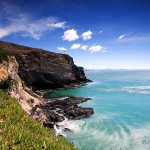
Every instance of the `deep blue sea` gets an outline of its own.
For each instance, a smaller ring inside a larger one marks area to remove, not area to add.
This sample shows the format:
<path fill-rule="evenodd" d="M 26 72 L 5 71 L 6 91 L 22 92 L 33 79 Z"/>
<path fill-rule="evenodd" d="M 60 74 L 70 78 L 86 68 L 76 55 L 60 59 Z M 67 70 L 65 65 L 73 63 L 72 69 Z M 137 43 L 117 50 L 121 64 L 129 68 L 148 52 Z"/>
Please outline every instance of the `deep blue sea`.
<path fill-rule="evenodd" d="M 73 132 L 67 132 L 63 133 L 69 141 L 74 142 L 75 146 L 82 150 L 150 150 L 150 71 L 134 71 L 120 70 L 116 71 L 110 70 L 103 70 L 99 71 L 86 71 L 86 77 L 94 81 L 86 86 L 74 89 L 64 90 L 58 90 L 57 92 L 62 95 L 72 95 L 74 96 L 89 97 L 93 99 L 80 105 L 87 107 L 92 107 L 94 110 L 94 115 L 88 118 L 74 121 L 69 121 L 67 120 L 61 123 L 65 125 L 69 128 L 73 130 Z"/>

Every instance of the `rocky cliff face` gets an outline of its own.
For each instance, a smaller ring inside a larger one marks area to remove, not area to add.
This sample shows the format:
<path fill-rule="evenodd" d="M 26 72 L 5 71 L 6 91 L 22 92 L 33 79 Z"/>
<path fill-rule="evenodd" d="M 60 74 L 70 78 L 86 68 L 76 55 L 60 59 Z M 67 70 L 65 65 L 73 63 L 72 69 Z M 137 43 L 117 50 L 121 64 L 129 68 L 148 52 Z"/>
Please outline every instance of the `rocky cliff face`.
<path fill-rule="evenodd" d="M 49 127 L 53 128 L 55 123 L 58 122 L 62 121 L 66 118 L 71 119 L 78 119 L 87 117 L 91 116 L 94 112 L 92 108 L 84 108 L 77 105 L 79 104 L 88 100 L 90 99 L 86 98 L 72 97 L 67 97 L 47 100 L 36 94 L 30 89 L 25 86 L 20 78 L 18 74 L 18 68 L 19 66 L 14 56 L 10 56 L 8 61 L 3 61 L 0 65 L 0 84 L 1 84 L 6 81 L 9 82 L 9 86 L 7 90 L 10 95 L 14 98 L 17 99 L 20 104 L 27 114 L 29 115 L 46 126 Z"/>
<path fill-rule="evenodd" d="M 7 90 L 11 97 L 16 98 L 24 110 L 25 110 L 29 115 L 33 107 L 35 107 L 35 105 L 39 105 L 43 103 L 44 101 L 41 97 L 35 94 L 31 95 L 30 92 L 31 90 L 23 85 L 23 81 L 20 78 L 18 74 L 18 68 L 19 66 L 14 56 L 12 57 L 10 57 L 8 61 L 4 61 L 1 63 L 0 64 L 0 82 L 1 84 L 5 82 L 9 83 L 8 84 Z"/>
<path fill-rule="evenodd" d="M 32 48 L 18 45 L 1 41 L 0 42 L 0 48 L 1 48 L 15 56 L 19 65 L 19 75 L 26 85 L 31 86 L 35 89 L 57 88 L 70 87 L 70 86 L 79 85 L 88 81 L 85 76 L 84 71 L 82 67 L 78 67 L 74 64 L 73 59 L 69 56 L 65 54 L 59 54 L 51 52 L 45 51 L 41 49 Z"/>
<path fill-rule="evenodd" d="M 8 56 L 9 59 L 6 61 L 0 62 L 0 85 L 4 83 L 4 82 L 8 83 L 8 88 L 7 90 L 12 97 L 18 100 L 18 101 L 26 113 L 46 126 L 51 127 L 55 126 L 55 122 L 59 122 L 64 120 L 65 118 L 72 119 L 78 119 L 87 117 L 91 116 L 94 112 L 92 108 L 84 108 L 77 105 L 88 100 L 88 98 L 70 97 L 66 97 L 54 99 L 46 99 L 36 94 L 29 88 L 24 84 L 24 80 L 27 85 L 42 89 L 47 88 L 64 87 L 68 86 L 72 86 L 77 83 L 77 84 L 81 84 L 83 82 L 87 81 L 82 67 L 78 67 L 73 63 L 73 59 L 70 56 L 66 55 L 49 52 L 43 50 L 35 49 L 4 42 L 0 41 L 0 48 L 10 53 L 15 56 Z M 0 88 L 1 91 L 1 85 Z"/>

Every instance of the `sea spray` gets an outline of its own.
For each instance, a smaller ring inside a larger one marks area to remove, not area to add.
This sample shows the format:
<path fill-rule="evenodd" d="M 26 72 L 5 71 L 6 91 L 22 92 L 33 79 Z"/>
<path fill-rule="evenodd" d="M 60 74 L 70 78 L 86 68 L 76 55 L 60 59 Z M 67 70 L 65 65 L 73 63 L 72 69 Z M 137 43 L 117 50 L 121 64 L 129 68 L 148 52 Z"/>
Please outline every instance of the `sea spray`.
<path fill-rule="evenodd" d="M 56 133 L 56 135 L 59 135 L 66 136 L 67 132 L 77 132 L 81 130 L 81 129 L 85 124 L 85 122 L 81 120 L 68 120 L 66 117 L 65 120 L 61 122 L 55 123 L 54 128 L 54 129 Z"/>
<path fill-rule="evenodd" d="M 54 125 L 54 129 L 56 133 L 56 136 L 60 135 L 65 136 L 66 136 L 64 132 L 66 128 L 63 124 L 63 122 L 65 122 L 67 120 L 69 120 L 65 117 L 64 121 L 60 122 L 61 123 L 55 123 Z"/>

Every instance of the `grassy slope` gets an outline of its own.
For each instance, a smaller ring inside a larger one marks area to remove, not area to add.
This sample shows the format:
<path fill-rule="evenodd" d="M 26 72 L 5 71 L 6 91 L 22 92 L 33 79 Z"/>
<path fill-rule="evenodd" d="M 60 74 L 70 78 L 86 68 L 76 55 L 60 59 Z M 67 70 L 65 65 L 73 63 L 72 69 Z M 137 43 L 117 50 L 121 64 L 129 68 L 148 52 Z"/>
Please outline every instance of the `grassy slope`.
<path fill-rule="evenodd" d="M 6 149 L 29 150 L 29 149 L 40 150 L 44 149 L 45 150 L 74 150 L 73 145 L 69 143 L 62 137 L 57 137 L 56 139 L 54 131 L 44 127 L 38 122 L 33 119 L 27 115 L 25 113 L 20 106 L 17 101 L 17 100 L 11 98 L 7 93 L 0 91 L 0 150 Z"/>

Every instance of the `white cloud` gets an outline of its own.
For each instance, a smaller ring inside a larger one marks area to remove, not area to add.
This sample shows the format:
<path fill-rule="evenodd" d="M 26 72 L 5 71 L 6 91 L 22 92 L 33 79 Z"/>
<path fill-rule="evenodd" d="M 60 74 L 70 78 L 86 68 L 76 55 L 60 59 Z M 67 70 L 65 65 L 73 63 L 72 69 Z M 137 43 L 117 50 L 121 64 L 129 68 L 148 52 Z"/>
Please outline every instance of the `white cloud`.
<path fill-rule="evenodd" d="M 6 28 L 7 29 L 2 29 L 0 26 L 0 38 L 2 38 L 9 35 L 10 33 L 11 35 L 11 31 L 10 31 Z"/>
<path fill-rule="evenodd" d="M 60 28 L 64 28 L 65 27 L 65 23 L 67 22 L 58 22 L 54 21 L 54 18 L 43 18 L 45 19 L 38 20 L 34 22 L 30 23 L 28 23 L 28 25 L 23 27 L 21 30 L 23 32 L 24 32 L 23 36 L 27 36 L 31 37 L 35 39 L 40 39 L 40 38 L 45 32 L 50 31 L 54 29 Z M 54 23 L 55 22 L 57 23 Z"/>
<path fill-rule="evenodd" d="M 83 40 L 86 40 L 91 39 L 92 32 L 90 30 L 88 31 L 83 33 L 82 36 Z"/>
<path fill-rule="evenodd" d="M 63 47 L 57 47 L 57 50 L 67 51 L 67 49 Z"/>
<path fill-rule="evenodd" d="M 65 26 L 65 23 L 67 22 L 61 22 L 57 23 L 54 23 L 50 24 L 51 27 L 56 28 L 63 28 L 64 30 Z"/>
<path fill-rule="evenodd" d="M 127 34 L 124 34 L 119 36 L 119 40 L 123 39 L 126 35 L 127 37 Z"/>
<path fill-rule="evenodd" d="M 100 34 L 104 31 L 100 30 L 99 33 Z"/>
<path fill-rule="evenodd" d="M 81 45 L 79 44 L 73 44 L 71 47 L 71 49 L 77 49 L 81 47 Z"/>
<path fill-rule="evenodd" d="M 150 33 L 143 34 L 141 33 L 136 33 L 132 34 L 128 33 L 127 35 L 126 33 L 126 38 L 124 38 L 121 40 L 116 40 L 117 43 L 120 42 L 118 43 L 123 42 L 142 42 L 146 41 L 144 42 L 150 41 Z"/>
<path fill-rule="evenodd" d="M 62 35 L 63 40 L 72 41 L 77 40 L 79 37 L 79 35 L 78 35 L 76 30 L 72 29 L 70 30 L 65 31 L 63 37 Z"/>
<path fill-rule="evenodd" d="M 38 40 L 39 39 L 47 32 L 52 30 L 55 29 L 61 28 L 64 29 L 65 27 L 66 22 L 62 22 L 58 21 L 58 19 L 50 17 L 46 18 L 38 19 L 32 19 L 31 15 L 28 15 L 24 13 L 20 13 L 21 11 L 17 8 L 6 3 L 0 3 L 3 7 L 0 11 L 0 19 L 4 21 L 2 22 L 1 20 L 0 25 L 0 38 L 2 38 L 8 36 L 12 34 L 18 34 L 25 37 L 31 37 Z"/>
<path fill-rule="evenodd" d="M 80 49 L 85 50 L 87 50 L 88 46 L 89 45 L 83 45 L 83 47 L 82 45 Z"/>
<path fill-rule="evenodd" d="M 89 50 L 90 51 L 93 53 L 94 52 L 106 52 L 106 48 L 100 45 L 94 45 L 90 47 Z"/>
<path fill-rule="evenodd" d="M 19 19 L 12 19 L 11 23 L 9 25 L 3 26 L 1 24 L 0 29 L 0 38 L 2 38 L 6 36 L 10 35 L 14 33 L 20 33 L 21 36 L 27 37 L 31 37 L 38 40 L 39 39 L 42 37 L 45 32 L 50 31 L 54 29 L 60 28 L 64 28 L 66 22 L 58 22 L 53 18 L 46 18 L 38 20 L 32 21 L 34 20 L 27 20 L 29 19 L 24 20 L 21 18 L 17 18 Z"/>

